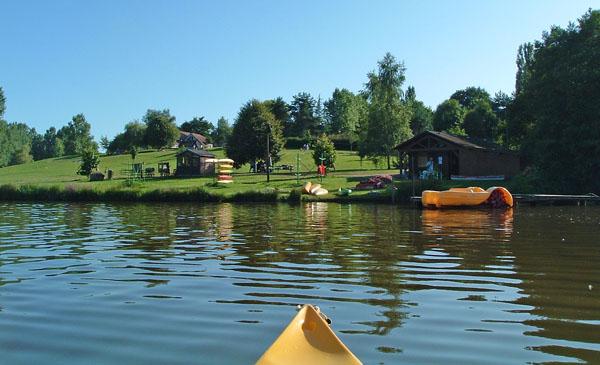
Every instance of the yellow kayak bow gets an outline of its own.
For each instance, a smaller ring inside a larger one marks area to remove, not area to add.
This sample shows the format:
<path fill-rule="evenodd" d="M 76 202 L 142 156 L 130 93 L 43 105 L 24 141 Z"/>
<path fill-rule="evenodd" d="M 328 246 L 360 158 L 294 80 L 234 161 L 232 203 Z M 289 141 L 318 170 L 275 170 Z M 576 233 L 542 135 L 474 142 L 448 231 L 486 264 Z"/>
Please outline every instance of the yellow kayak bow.
<path fill-rule="evenodd" d="M 359 365 L 363 363 L 345 346 L 332 330 L 317 307 L 308 304 L 303 306 L 281 334 L 256 363 L 256 365 L 305 365 L 309 364 L 330 365 Z"/>

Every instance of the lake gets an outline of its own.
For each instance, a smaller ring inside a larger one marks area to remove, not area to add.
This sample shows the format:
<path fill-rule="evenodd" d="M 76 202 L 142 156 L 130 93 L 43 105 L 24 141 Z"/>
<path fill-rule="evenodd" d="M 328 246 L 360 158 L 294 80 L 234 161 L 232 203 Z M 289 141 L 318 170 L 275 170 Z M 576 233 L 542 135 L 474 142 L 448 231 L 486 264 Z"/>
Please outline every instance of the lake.
<path fill-rule="evenodd" d="M 0 203 L 0 364 L 253 364 L 295 314 L 297 303 L 314 303 L 333 320 L 332 326 L 344 343 L 366 364 L 499 364 L 600 362 L 600 207 L 520 207 L 506 211 L 476 210 L 424 210 L 386 205 L 313 203 L 294 206 L 284 204 L 204 205 L 180 204 L 29 204 Z"/>

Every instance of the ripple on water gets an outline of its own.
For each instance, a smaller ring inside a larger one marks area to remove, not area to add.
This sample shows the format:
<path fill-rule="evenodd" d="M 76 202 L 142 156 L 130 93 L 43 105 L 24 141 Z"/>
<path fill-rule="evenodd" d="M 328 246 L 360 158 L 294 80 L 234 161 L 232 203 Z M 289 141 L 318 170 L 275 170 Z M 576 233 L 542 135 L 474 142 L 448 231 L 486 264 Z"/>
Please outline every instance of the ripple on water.
<path fill-rule="evenodd" d="M 366 363 L 520 364 L 524 363 L 595 362 L 600 356 L 600 254 L 596 239 L 600 215 L 599 207 L 521 208 L 511 211 L 423 211 L 376 205 L 311 204 L 298 205 L 223 205 L 0 204 L 0 345 L 5 363 L 48 363 L 77 364 L 88 361 L 100 364 L 129 363 L 160 364 L 248 364 L 257 359 L 295 313 L 295 305 L 308 302 L 316 304 L 332 319 L 335 332 Z"/>

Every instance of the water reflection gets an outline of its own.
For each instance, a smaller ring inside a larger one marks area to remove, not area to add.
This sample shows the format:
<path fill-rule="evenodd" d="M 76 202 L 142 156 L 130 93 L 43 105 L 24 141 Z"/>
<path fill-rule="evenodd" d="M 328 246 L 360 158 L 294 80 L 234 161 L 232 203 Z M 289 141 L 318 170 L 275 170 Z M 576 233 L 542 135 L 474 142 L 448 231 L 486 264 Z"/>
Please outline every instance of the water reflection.
<path fill-rule="evenodd" d="M 439 237 L 452 237 L 470 241 L 488 240 L 492 239 L 509 240 L 513 233 L 513 209 L 494 210 L 486 209 L 424 209 L 422 212 L 422 224 L 424 233 L 428 235 Z"/>
<path fill-rule="evenodd" d="M 294 207 L 282 204 L 218 205 L 3 204 L 0 222 L 0 328 L 0 348 L 29 348 L 28 353 L 10 351 L 6 363 L 45 363 L 50 357 L 61 363 L 80 363 L 77 357 L 67 357 L 66 345 L 78 353 L 93 353 L 98 363 L 191 363 L 201 358 L 207 363 L 252 363 L 289 318 L 294 304 L 309 302 L 320 305 L 334 320 L 335 329 L 365 363 L 466 363 L 476 357 L 478 363 L 536 363 L 585 360 L 592 363 L 600 354 L 598 330 L 600 323 L 600 252 L 597 245 L 600 208 L 545 208 L 509 210 L 416 210 L 384 205 L 352 205 L 312 203 Z M 223 343 L 239 343 L 239 351 L 223 354 Z M 108 338 L 115 343 L 113 354 L 104 354 L 105 342 L 98 338 Z"/>

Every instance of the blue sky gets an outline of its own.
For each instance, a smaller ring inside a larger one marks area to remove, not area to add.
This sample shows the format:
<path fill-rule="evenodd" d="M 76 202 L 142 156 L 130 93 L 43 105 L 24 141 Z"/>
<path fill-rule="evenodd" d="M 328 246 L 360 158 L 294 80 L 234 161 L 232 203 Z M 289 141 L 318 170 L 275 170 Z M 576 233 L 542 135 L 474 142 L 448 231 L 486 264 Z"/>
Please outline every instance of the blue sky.
<path fill-rule="evenodd" d="M 97 140 L 103 135 L 111 137 L 122 130 L 125 123 L 142 117 L 148 108 L 169 108 L 179 124 L 196 116 L 204 116 L 214 123 L 221 115 L 233 122 L 241 105 L 252 98 L 265 99 L 281 96 L 289 102 L 295 93 L 305 91 L 326 100 L 337 86 L 357 91 L 363 87 L 367 74 L 388 50 L 406 64 L 406 86 L 415 85 L 418 98 L 434 108 L 456 90 L 469 86 L 482 86 L 492 94 L 500 89 L 510 94 L 514 88 L 515 60 L 518 44 L 537 39 L 553 24 L 564 26 L 580 17 L 588 8 L 600 8 L 600 0 L 530 1 L 291 1 L 278 0 L 230 1 L 60 1 L 1 0 L 0 6 L 0 83 L 7 99 L 6 121 L 23 121 L 42 132 L 50 126 L 63 126 L 74 114 L 85 113 Z"/>

